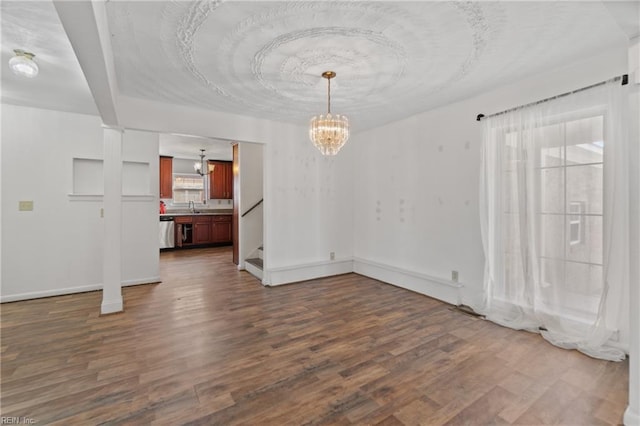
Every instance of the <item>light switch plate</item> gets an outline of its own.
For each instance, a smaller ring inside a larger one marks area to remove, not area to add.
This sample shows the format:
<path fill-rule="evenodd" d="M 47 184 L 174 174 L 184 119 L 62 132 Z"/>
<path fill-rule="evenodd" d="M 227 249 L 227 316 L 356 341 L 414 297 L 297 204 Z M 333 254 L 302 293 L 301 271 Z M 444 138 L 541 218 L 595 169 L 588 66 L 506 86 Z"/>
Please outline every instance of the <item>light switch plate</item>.
<path fill-rule="evenodd" d="M 19 201 L 19 211 L 33 211 L 33 201 Z"/>

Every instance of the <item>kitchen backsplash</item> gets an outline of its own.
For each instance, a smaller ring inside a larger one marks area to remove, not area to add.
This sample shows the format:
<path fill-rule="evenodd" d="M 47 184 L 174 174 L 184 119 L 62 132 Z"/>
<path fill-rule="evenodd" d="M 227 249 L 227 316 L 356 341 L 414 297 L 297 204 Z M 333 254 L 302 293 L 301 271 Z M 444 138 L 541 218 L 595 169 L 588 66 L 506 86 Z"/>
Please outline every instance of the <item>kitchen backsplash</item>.
<path fill-rule="evenodd" d="M 205 210 L 227 210 L 233 208 L 233 199 L 211 199 L 204 203 L 196 203 L 195 208 L 200 211 Z M 167 213 L 177 210 L 184 210 L 189 207 L 186 203 L 182 203 L 174 205 L 172 199 L 161 199 L 165 204 Z"/>

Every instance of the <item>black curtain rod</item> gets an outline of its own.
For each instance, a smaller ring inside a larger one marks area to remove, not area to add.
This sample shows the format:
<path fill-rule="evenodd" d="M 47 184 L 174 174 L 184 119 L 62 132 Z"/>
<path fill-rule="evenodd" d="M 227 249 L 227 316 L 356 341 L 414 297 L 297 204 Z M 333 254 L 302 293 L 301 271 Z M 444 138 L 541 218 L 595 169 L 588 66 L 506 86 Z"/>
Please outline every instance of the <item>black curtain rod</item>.
<path fill-rule="evenodd" d="M 483 114 L 478 114 L 475 121 L 481 121 L 482 118 L 486 118 L 501 115 L 519 109 L 536 105 L 552 100 L 556 99 L 573 94 L 586 90 L 612 82 L 620 80 L 622 85 L 628 84 L 628 73 L 620 76 L 615 77 L 609 80 L 604 81 L 572 91 L 534 102 L 506 110 L 486 116 Z"/>

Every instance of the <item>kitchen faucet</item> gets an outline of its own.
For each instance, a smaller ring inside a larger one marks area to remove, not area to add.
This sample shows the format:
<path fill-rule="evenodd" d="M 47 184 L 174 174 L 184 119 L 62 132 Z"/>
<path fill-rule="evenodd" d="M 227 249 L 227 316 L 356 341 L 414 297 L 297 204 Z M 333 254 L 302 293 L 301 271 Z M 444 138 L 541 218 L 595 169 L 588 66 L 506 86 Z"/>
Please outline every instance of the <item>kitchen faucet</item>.
<path fill-rule="evenodd" d="M 195 214 L 195 202 L 193 201 L 189 201 L 189 208 L 193 214 L 194 212 Z"/>

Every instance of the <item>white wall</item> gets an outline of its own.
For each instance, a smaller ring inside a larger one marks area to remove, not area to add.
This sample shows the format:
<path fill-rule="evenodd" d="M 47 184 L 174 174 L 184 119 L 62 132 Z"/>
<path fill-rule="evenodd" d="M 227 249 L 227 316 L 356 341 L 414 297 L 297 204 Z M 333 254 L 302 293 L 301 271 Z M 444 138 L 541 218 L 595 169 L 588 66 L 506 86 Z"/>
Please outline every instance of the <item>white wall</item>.
<path fill-rule="evenodd" d="M 158 221 L 159 203 L 158 197 L 159 191 L 159 138 L 157 133 L 125 130 L 123 137 L 122 157 L 124 162 L 134 161 L 149 165 L 149 187 L 146 193 L 149 197 L 124 196 L 122 207 L 123 211 L 122 248 L 122 275 L 123 285 L 156 282 L 160 280 L 159 271 L 159 239 L 158 235 L 159 227 Z M 124 178 L 123 193 L 126 194 L 126 180 Z"/>
<path fill-rule="evenodd" d="M 307 127 L 300 127 L 283 134 L 281 138 L 265 145 L 265 197 L 266 207 L 265 236 L 265 262 L 269 269 L 262 282 L 272 285 L 352 271 L 353 241 L 353 146 L 349 141 L 337 156 L 325 157 L 310 143 Z M 330 252 L 335 253 L 335 260 L 330 260 Z"/>
<path fill-rule="evenodd" d="M 72 192 L 72 157 L 102 158 L 102 132 L 100 118 L 93 116 L 67 113 L 3 104 L 2 108 L 2 230 L 2 301 L 26 298 L 77 289 L 93 289 L 102 282 L 102 233 L 100 213 L 101 203 L 73 201 L 67 195 Z M 34 201 L 34 211 L 18 212 L 18 203 L 21 199 Z"/>
<path fill-rule="evenodd" d="M 474 304 L 481 296 L 484 263 L 479 224 L 478 198 L 481 137 L 481 125 L 475 119 L 478 113 L 490 114 L 596 83 L 626 72 L 626 47 L 608 52 L 564 68 L 499 88 L 468 100 L 449 105 L 356 135 L 353 139 L 355 154 L 355 233 L 354 250 L 356 271 L 455 303 Z M 449 283 L 452 270 L 457 270 L 463 287 L 458 290 Z"/>
<path fill-rule="evenodd" d="M 2 213 L 4 204 L 2 195 L 3 191 L 2 184 L 3 181 L 2 176 L 2 145 L 2 131 L 3 127 L 1 118 L 2 116 L 2 103 L 0 103 L 0 298 L 2 295 L 2 279 L 3 275 L 2 260 L 2 241 L 3 235 L 2 233 L 3 223 L 2 219 L 3 215 Z"/>
<path fill-rule="evenodd" d="M 629 403 L 624 418 L 624 425 L 640 424 L 640 121 L 640 35 L 636 35 L 630 42 L 628 53 L 630 92 L 629 106 L 631 119 L 629 144 L 630 150 L 629 162 L 630 170 L 630 181 L 637 183 L 630 185 L 630 230 L 629 234 L 630 246 L 630 287 L 629 298 L 631 307 L 630 311 L 629 354 Z"/>
<path fill-rule="evenodd" d="M 240 215 L 246 212 L 253 206 L 263 198 L 263 147 L 261 144 L 249 143 L 240 143 L 238 146 L 239 195 L 239 205 Z M 263 244 L 263 205 L 261 204 L 245 216 L 239 218 L 239 268 L 244 269 L 244 260 L 250 256 L 259 246 Z"/>
<path fill-rule="evenodd" d="M 103 154 L 103 132 L 100 117 L 2 104 L 2 259 L 1 301 L 6 301 L 100 289 L 102 280 L 103 226 L 101 215 L 102 201 L 100 197 L 69 197 L 73 189 L 73 158 L 101 159 Z M 158 246 L 157 201 L 158 170 L 157 157 L 158 153 L 157 136 L 135 131 L 124 135 L 125 160 L 148 162 L 150 169 L 149 190 L 146 197 L 131 197 L 125 202 L 123 216 L 123 279 L 125 283 L 135 283 L 158 279 L 159 271 L 157 255 Z M 18 204 L 21 200 L 34 202 L 34 211 L 18 212 Z M 155 258 L 150 254 L 155 250 Z"/>
<path fill-rule="evenodd" d="M 172 173 L 197 174 L 194 170 L 194 164 L 197 160 L 181 158 L 173 157 L 172 162 Z"/>

